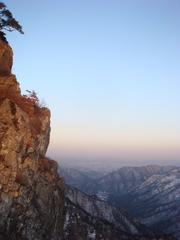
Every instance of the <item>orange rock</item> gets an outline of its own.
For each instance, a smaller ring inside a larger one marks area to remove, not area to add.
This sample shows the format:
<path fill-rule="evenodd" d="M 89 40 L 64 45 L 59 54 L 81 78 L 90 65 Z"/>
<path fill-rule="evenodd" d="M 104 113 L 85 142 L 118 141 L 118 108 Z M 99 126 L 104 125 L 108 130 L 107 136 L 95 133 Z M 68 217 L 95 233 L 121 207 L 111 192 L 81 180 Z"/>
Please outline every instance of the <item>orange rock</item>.
<path fill-rule="evenodd" d="M 7 75 L 11 74 L 11 72 L 13 61 L 13 52 L 10 46 L 5 42 L 1 40 L 0 41 L 0 75 Z"/>

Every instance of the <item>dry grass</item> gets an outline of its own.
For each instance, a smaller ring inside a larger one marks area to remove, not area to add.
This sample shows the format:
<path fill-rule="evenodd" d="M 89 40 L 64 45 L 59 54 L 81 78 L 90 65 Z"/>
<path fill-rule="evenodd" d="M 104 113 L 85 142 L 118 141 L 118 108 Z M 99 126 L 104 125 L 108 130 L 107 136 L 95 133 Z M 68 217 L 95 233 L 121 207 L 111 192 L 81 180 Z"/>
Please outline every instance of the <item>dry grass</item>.
<path fill-rule="evenodd" d="M 32 130 L 34 134 L 38 134 L 41 130 L 42 125 L 41 120 L 43 116 L 47 115 L 49 111 L 45 108 L 42 108 L 37 105 L 37 102 L 30 98 L 25 96 L 18 95 L 17 93 L 9 92 L 6 90 L 0 89 L 0 101 L 6 98 L 10 100 L 22 109 L 23 111 L 27 113 L 29 117 Z"/>

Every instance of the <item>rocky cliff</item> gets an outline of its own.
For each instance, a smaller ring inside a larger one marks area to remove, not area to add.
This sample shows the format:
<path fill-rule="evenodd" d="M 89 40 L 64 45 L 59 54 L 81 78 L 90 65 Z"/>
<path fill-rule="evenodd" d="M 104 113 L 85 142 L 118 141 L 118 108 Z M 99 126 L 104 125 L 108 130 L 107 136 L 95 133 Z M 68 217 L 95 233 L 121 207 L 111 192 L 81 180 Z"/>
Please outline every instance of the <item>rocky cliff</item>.
<path fill-rule="evenodd" d="M 11 72 L 13 61 L 13 52 L 10 46 L 5 42 L 1 40 L 1 37 L 0 40 L 0 75 L 7 75 L 11 74 Z"/>
<path fill-rule="evenodd" d="M 45 156 L 49 142 L 50 128 L 50 111 L 46 108 L 39 107 L 35 101 L 29 97 L 21 95 L 20 88 L 15 76 L 11 74 L 12 60 L 12 50 L 8 44 L 0 40 L 0 217 L 0 239 L 59 239 L 62 234 L 64 203 L 64 183 L 57 173 L 57 166 L 56 162 L 48 160 Z"/>

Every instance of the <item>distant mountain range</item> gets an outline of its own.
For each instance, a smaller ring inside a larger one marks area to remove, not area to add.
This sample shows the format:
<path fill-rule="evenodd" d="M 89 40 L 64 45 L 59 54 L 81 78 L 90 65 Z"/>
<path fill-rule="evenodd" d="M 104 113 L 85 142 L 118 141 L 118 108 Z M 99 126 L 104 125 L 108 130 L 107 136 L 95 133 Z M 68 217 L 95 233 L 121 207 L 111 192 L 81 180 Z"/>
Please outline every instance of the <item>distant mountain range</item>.
<path fill-rule="evenodd" d="M 159 175 L 153 175 L 145 181 L 136 187 L 121 198 L 116 198 L 116 205 L 127 208 L 132 215 L 137 217 L 142 222 L 153 229 L 158 231 L 160 230 L 175 235 L 180 240 L 180 168 L 178 169 L 174 169 L 165 174 Z"/>
<path fill-rule="evenodd" d="M 133 167 L 124 167 L 103 176 L 99 176 L 98 173 L 95 174 L 90 171 L 83 172 L 75 169 L 64 169 L 61 172 L 67 183 L 74 186 L 91 195 L 95 195 L 99 199 L 106 201 L 112 206 L 119 208 L 123 208 L 127 210 L 129 214 L 137 218 L 142 223 L 149 227 L 154 231 L 161 231 L 168 234 L 173 234 L 178 239 L 180 239 L 180 168 L 173 166 L 161 166 L 151 165 L 153 166 Z"/>
<path fill-rule="evenodd" d="M 64 239 L 73 240 L 81 239 L 94 240 L 174 240 L 175 238 L 161 233 L 161 232 L 156 233 L 140 223 L 138 220 L 128 215 L 126 211 L 112 206 L 106 202 L 98 199 L 97 197 L 90 196 L 86 194 L 75 188 L 67 186 L 66 189 L 66 197 L 65 202 L 66 210 L 64 226 Z"/>

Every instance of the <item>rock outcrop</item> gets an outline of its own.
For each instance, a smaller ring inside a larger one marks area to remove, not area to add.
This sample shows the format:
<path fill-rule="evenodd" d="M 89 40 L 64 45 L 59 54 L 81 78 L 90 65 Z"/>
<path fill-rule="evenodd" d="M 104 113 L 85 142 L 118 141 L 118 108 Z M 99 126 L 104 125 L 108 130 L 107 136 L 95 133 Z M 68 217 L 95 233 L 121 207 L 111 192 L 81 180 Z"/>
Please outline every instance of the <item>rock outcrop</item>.
<path fill-rule="evenodd" d="M 10 46 L 5 42 L 0 39 L 0 75 L 9 75 L 11 72 L 13 61 L 13 52 Z"/>
<path fill-rule="evenodd" d="M 41 108 L 30 98 L 21 95 L 19 85 L 14 75 L 11 74 L 12 58 L 12 51 L 8 44 L 0 41 L 0 217 L 0 239 L 60 239 L 62 232 L 64 209 L 64 184 L 62 179 L 57 175 L 57 162 L 49 160 L 45 157 L 46 151 L 49 143 L 50 127 L 50 111 L 46 108 Z"/>

